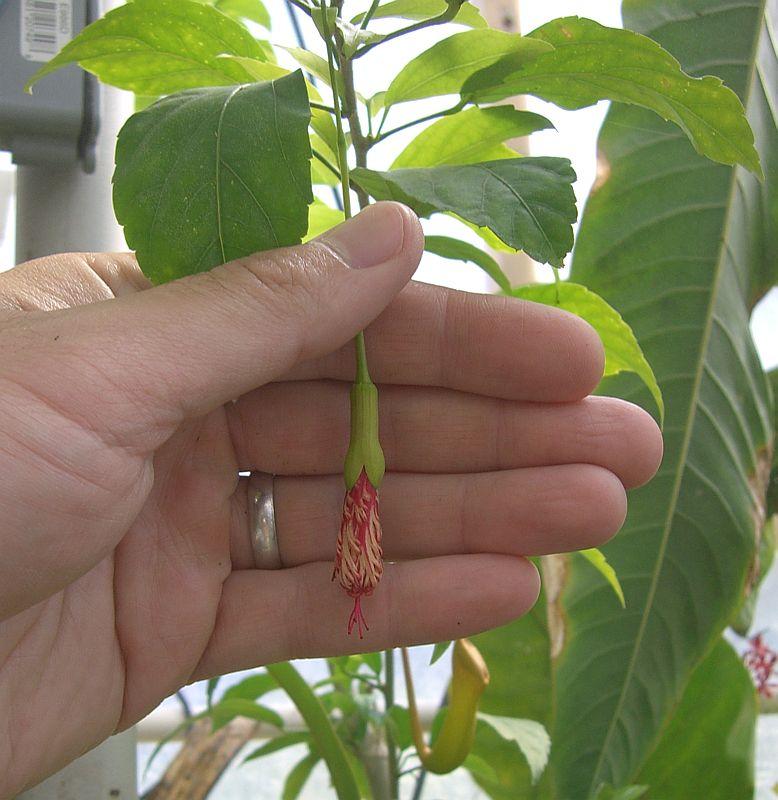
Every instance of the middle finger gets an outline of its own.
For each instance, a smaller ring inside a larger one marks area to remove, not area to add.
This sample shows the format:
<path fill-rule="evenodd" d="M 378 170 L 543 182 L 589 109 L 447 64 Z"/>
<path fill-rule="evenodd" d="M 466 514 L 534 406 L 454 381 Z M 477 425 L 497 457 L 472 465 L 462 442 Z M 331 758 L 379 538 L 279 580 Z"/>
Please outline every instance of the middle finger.
<path fill-rule="evenodd" d="M 572 463 L 591 463 L 613 471 L 629 489 L 650 479 L 661 457 L 661 439 L 655 422 L 644 410 L 623 400 L 592 396 L 576 403 L 547 404 L 510 401 L 431 387 L 381 385 L 380 394 L 381 439 L 389 470 L 400 472 L 461 473 Z M 316 381 L 270 384 L 244 396 L 227 410 L 240 470 L 257 470 L 280 475 L 319 475 L 340 473 L 348 443 L 349 427 L 349 385 L 343 382 Z"/>

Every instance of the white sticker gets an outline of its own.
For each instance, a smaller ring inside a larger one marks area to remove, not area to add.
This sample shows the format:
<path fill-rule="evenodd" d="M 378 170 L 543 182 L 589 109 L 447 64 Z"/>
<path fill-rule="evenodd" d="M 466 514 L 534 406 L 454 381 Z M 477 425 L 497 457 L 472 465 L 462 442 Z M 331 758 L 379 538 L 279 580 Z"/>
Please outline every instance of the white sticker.
<path fill-rule="evenodd" d="M 20 50 L 22 57 L 30 61 L 45 62 L 52 58 L 72 37 L 72 0 L 21 0 Z"/>

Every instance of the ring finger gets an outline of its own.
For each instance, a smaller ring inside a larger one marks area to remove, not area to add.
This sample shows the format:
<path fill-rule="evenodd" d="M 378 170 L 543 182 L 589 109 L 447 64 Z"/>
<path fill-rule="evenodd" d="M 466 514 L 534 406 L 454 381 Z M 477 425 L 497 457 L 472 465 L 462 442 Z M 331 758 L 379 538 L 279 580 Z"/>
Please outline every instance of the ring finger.
<path fill-rule="evenodd" d="M 381 487 L 381 512 L 384 552 L 388 560 L 403 560 L 455 554 L 488 553 L 516 555 L 537 555 L 597 546 L 615 534 L 622 525 L 627 510 L 624 486 L 611 471 L 589 464 L 565 465 L 462 475 L 414 475 L 388 472 Z M 344 490 L 341 476 L 276 478 L 274 485 L 275 516 L 282 564 L 287 567 L 332 559 L 338 531 Z M 253 566 L 248 527 L 247 481 L 242 479 L 233 498 L 231 544 L 234 569 L 244 569 Z"/>

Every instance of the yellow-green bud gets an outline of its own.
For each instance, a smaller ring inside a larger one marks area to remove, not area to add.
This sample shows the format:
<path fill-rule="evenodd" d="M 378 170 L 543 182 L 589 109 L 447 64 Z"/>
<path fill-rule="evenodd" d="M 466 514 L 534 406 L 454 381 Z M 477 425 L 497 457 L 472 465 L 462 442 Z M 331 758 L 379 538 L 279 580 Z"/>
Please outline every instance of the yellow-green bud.
<path fill-rule="evenodd" d="M 351 489 L 356 483 L 363 467 L 371 484 L 378 489 L 385 471 L 385 461 L 379 438 L 378 403 L 378 389 L 372 382 L 359 381 L 353 384 L 350 394 L 351 402 L 351 428 L 349 448 L 344 462 L 344 478 L 347 489 Z"/>

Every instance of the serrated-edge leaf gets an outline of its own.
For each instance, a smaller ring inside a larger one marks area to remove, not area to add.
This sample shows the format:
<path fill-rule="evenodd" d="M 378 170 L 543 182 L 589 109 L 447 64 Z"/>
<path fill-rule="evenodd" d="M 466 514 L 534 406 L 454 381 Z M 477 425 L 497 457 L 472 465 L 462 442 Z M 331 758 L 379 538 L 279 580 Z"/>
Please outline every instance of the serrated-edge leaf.
<path fill-rule="evenodd" d="M 29 91 L 34 84 L 46 75 L 67 64 L 76 63 L 99 78 L 102 82 L 143 95 L 169 94 L 183 89 L 239 83 L 251 78 L 242 67 L 219 58 L 224 53 L 264 60 L 268 57 L 264 49 L 242 25 L 208 5 L 188 0 L 135 0 L 111 11 L 84 29 L 31 77 L 24 89 Z M 144 58 L 148 60 L 149 70 L 145 73 L 140 70 Z M 170 68 L 173 62 L 181 64 L 175 69 Z M 174 31 L 176 35 L 172 42 L 168 38 Z"/>
<path fill-rule="evenodd" d="M 612 588 L 622 607 L 625 608 L 626 604 L 623 590 L 616 573 L 612 566 L 608 562 L 602 551 L 597 548 L 590 548 L 578 551 L 580 555 L 586 559 L 605 579 Z"/>
<path fill-rule="evenodd" d="M 761 177 L 762 173 L 753 135 L 738 96 L 717 77 L 692 78 L 683 72 L 677 60 L 653 40 L 634 31 L 606 27 L 588 18 L 566 17 L 548 22 L 528 35 L 552 45 L 554 49 L 495 82 L 490 72 L 507 73 L 502 62 L 473 76 L 463 88 L 463 95 L 481 101 L 493 101 L 520 94 L 531 94 L 567 109 L 576 109 L 592 105 L 601 100 L 612 100 L 642 106 L 677 124 L 687 135 L 699 153 L 721 163 L 740 164 Z M 616 51 L 608 61 L 609 47 Z"/>
<path fill-rule="evenodd" d="M 385 102 L 386 107 L 403 102 L 439 95 L 458 94 L 466 80 L 473 74 L 490 66 L 502 58 L 508 57 L 516 65 L 535 58 L 545 51 L 552 50 L 552 46 L 540 40 L 491 29 L 477 29 L 459 33 L 438 42 L 405 65 L 392 81 L 386 93 Z"/>
<path fill-rule="evenodd" d="M 358 167 L 351 172 L 355 183 L 377 199 L 397 200 L 408 205 L 419 215 L 425 217 L 437 212 L 450 212 L 476 225 L 489 227 L 500 239 L 538 261 L 559 265 L 572 245 L 572 225 L 577 215 L 572 187 L 575 175 L 568 159 L 544 157 L 526 157 L 485 162 L 477 164 L 406 169 L 379 172 Z M 471 183 L 475 190 L 466 190 Z"/>
<path fill-rule="evenodd" d="M 308 205 L 313 199 L 310 180 L 309 108 L 302 73 L 298 71 L 271 82 L 189 90 L 165 98 L 131 117 L 119 133 L 113 182 L 114 209 L 129 245 L 135 250 L 142 269 L 156 283 L 194 273 L 261 250 L 299 243 L 307 228 Z M 279 180 L 285 184 L 284 193 L 275 191 Z"/>
<path fill-rule="evenodd" d="M 425 251 L 446 258 L 475 264 L 479 267 L 497 284 L 501 291 L 508 293 L 511 289 L 511 283 L 495 259 L 479 248 L 467 242 L 449 237 L 441 236 L 425 236 Z"/>
<path fill-rule="evenodd" d="M 342 211 L 331 207 L 326 204 L 317 197 L 309 208 L 309 227 L 303 241 L 307 242 L 331 229 L 344 221 L 344 216 Z"/>
<path fill-rule="evenodd" d="M 447 164 L 467 164 L 517 156 L 517 152 L 504 143 L 508 140 L 527 136 L 536 131 L 553 128 L 553 124 L 543 116 L 508 105 L 502 105 L 482 109 L 474 107 L 446 116 L 430 125 L 415 137 L 397 157 L 391 165 L 391 169 L 414 167 L 429 167 Z"/>
<path fill-rule="evenodd" d="M 477 718 L 488 725 L 503 738 L 516 744 L 524 756 L 531 771 L 533 783 L 537 783 L 547 764 L 551 746 L 551 740 L 544 726 L 537 721 L 512 717 L 505 717 L 478 712 Z"/>
<path fill-rule="evenodd" d="M 664 418 L 664 399 L 652 368 L 646 359 L 632 330 L 619 313 L 600 296 L 580 284 L 565 281 L 558 284 L 532 284 L 516 288 L 510 292 L 513 296 L 562 308 L 578 315 L 595 328 L 603 342 L 606 360 L 604 376 L 615 375 L 622 371 L 631 371 L 637 374 L 650 391 L 659 411 L 660 423 Z"/>

